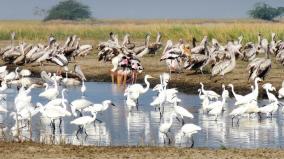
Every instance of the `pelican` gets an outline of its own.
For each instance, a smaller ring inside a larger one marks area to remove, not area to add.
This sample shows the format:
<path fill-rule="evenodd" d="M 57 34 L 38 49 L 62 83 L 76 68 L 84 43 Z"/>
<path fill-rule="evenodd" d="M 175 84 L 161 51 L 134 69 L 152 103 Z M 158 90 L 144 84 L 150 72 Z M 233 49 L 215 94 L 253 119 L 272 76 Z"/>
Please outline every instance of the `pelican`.
<path fill-rule="evenodd" d="M 234 69 L 236 65 L 235 54 L 234 52 L 229 50 L 230 58 L 231 59 L 227 59 L 220 61 L 214 65 L 211 71 L 211 77 L 213 77 L 217 75 L 222 75 L 220 76 L 224 77 L 224 75 L 230 72 Z M 229 43 L 228 47 L 233 47 L 230 45 L 234 45 L 230 43 Z"/>
<path fill-rule="evenodd" d="M 252 81 L 257 77 L 259 77 L 263 79 L 264 81 L 264 79 L 267 75 L 271 68 L 272 63 L 269 54 L 269 44 L 266 49 L 266 58 L 256 58 L 250 62 L 247 68 L 248 71 L 249 69 L 249 80 Z"/>
<path fill-rule="evenodd" d="M 86 80 L 86 78 L 84 74 L 81 69 L 80 65 L 76 64 L 75 63 L 74 70 L 75 74 L 82 80 Z"/>

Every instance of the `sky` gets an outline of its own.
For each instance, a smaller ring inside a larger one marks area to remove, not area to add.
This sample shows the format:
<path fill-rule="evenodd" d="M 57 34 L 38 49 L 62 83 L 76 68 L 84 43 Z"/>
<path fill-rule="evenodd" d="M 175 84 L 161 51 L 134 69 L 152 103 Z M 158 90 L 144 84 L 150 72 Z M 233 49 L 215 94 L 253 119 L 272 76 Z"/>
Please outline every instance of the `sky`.
<path fill-rule="evenodd" d="M 284 0 L 78 0 L 90 7 L 94 18 L 101 19 L 231 19 L 248 18 L 247 11 L 252 8 L 255 3 L 260 2 L 265 2 L 275 7 L 284 6 Z M 34 15 L 35 8 L 48 9 L 59 2 L 61 0 L 0 0 L 1 3 L 0 8 L 0 19 L 10 20 L 19 20 L 42 19 L 43 17 Z"/>

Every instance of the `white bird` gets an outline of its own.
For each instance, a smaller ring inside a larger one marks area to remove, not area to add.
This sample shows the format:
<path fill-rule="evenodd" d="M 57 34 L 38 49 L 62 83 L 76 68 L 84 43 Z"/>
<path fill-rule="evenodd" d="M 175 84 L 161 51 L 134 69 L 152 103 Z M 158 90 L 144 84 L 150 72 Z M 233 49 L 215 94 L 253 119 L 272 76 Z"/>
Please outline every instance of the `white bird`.
<path fill-rule="evenodd" d="M 6 110 L 1 104 L 0 106 L 0 112 L 7 112 L 7 108 Z"/>
<path fill-rule="evenodd" d="M 168 135 L 169 131 L 170 133 L 170 128 L 172 125 L 173 121 L 173 117 L 176 117 L 175 113 L 171 113 L 169 120 L 169 122 L 166 121 L 160 125 L 159 130 L 160 134 L 161 133 L 168 138 L 169 143 L 171 142 L 170 137 Z M 164 145 L 165 143 L 165 137 L 163 137 L 164 139 Z"/>
<path fill-rule="evenodd" d="M 222 98 L 226 98 L 225 99 L 229 98 L 229 91 L 227 90 L 226 89 L 224 84 L 222 84 L 222 90 L 223 88 L 222 95 L 221 94 Z"/>
<path fill-rule="evenodd" d="M 146 88 L 145 88 L 140 84 L 134 84 L 128 87 L 125 91 L 126 92 L 130 93 L 134 93 L 138 96 L 136 98 L 135 96 L 131 99 L 135 100 L 139 100 L 138 99 L 140 95 L 140 94 L 144 94 L 145 93 L 149 90 L 150 84 L 148 81 L 149 78 L 153 78 L 153 77 L 149 75 L 145 75 L 144 80 L 146 84 Z"/>
<path fill-rule="evenodd" d="M 15 71 L 11 72 L 4 77 L 4 80 L 9 81 L 10 81 L 14 80 L 18 78 L 18 69 L 20 68 L 16 67 Z"/>
<path fill-rule="evenodd" d="M 192 135 L 198 132 L 199 131 L 201 131 L 201 127 L 197 125 L 193 124 L 186 124 L 184 125 L 183 125 L 180 131 L 181 134 L 183 134 L 183 137 L 187 137 L 191 139 L 191 149 L 194 145 L 194 141 L 192 137 Z"/>
<path fill-rule="evenodd" d="M 268 91 L 276 91 L 275 87 L 273 87 L 271 83 L 267 83 L 263 85 L 263 89 L 265 89 L 267 96 L 269 100 L 269 102 L 278 102 L 278 101 L 277 97 L 273 94 Z"/>
<path fill-rule="evenodd" d="M 221 101 L 217 101 L 210 103 L 209 102 L 204 104 L 203 107 L 203 111 L 207 111 L 208 113 L 213 109 L 217 107 L 219 108 L 219 106 L 222 106 L 223 108 L 223 100 L 224 102 L 223 98 Z M 225 102 L 224 103 L 225 105 Z"/>
<path fill-rule="evenodd" d="M 80 112 L 80 116 L 82 116 L 82 110 L 88 107 L 93 105 L 94 104 L 90 101 L 86 99 L 82 98 L 83 99 L 77 99 L 71 102 L 70 107 L 71 105 L 71 110 L 73 115 L 76 117 L 77 115 L 76 111 L 79 111 Z"/>
<path fill-rule="evenodd" d="M 182 121 L 182 125 L 184 125 L 184 117 L 187 117 L 193 119 L 194 117 L 192 113 L 191 113 L 186 109 L 182 107 L 177 105 L 178 100 L 176 96 L 175 98 L 173 98 L 174 107 L 174 111 L 176 114 L 177 119 L 180 121 L 181 120 L 177 118 L 180 117 Z"/>
<path fill-rule="evenodd" d="M 235 93 L 233 84 L 230 84 L 227 86 L 231 87 L 232 91 L 233 94 L 236 100 L 237 101 L 241 101 L 244 97 L 245 96 L 240 95 L 236 93 Z"/>
<path fill-rule="evenodd" d="M 84 80 L 82 80 L 82 85 L 80 91 L 81 89 L 82 96 L 84 96 L 86 89 L 86 87 L 84 83 Z"/>
<path fill-rule="evenodd" d="M 20 72 L 21 77 L 27 77 L 31 75 L 31 71 L 27 69 L 22 69 Z"/>
<path fill-rule="evenodd" d="M 201 88 L 202 93 L 207 96 L 211 99 L 216 99 L 216 100 L 221 96 L 215 92 L 211 90 L 204 90 L 204 86 L 202 82 L 200 82 Z"/>
<path fill-rule="evenodd" d="M 67 103 L 69 102 L 67 101 L 69 100 L 65 99 L 65 95 L 63 94 L 68 90 L 66 89 L 62 89 L 61 94 L 61 98 L 57 98 L 52 100 L 48 102 L 45 106 L 53 105 L 54 106 L 61 106 L 62 104 L 62 102 Z"/>
<path fill-rule="evenodd" d="M 104 100 L 101 104 L 92 104 L 94 105 L 88 107 L 82 110 L 85 110 L 83 111 L 95 112 L 97 113 L 102 112 L 109 108 L 109 106 L 115 106 L 115 105 L 112 101 L 108 100 Z"/>
<path fill-rule="evenodd" d="M 276 102 L 269 103 L 269 104 L 259 108 L 259 113 L 266 114 L 268 116 L 269 114 L 272 119 L 272 115 L 278 110 L 278 103 L 279 105 L 278 101 L 274 101 Z M 259 116 L 261 117 L 260 114 Z"/>
<path fill-rule="evenodd" d="M 57 86 L 57 82 L 54 78 L 53 82 L 54 80 L 54 86 L 55 84 L 54 88 L 49 88 L 41 93 L 40 92 L 39 97 L 41 97 L 45 98 L 49 100 L 52 100 L 56 98 L 59 94 L 58 85 Z"/>
<path fill-rule="evenodd" d="M 66 105 L 62 99 L 62 103 L 63 107 L 54 105 L 43 106 L 42 104 L 38 102 L 37 105 L 39 107 L 40 111 L 44 117 L 49 118 L 51 121 L 51 125 L 53 129 L 53 135 L 55 132 L 55 120 L 59 119 L 60 123 L 59 124 L 60 131 L 61 133 L 61 128 L 62 118 L 66 116 L 71 116 L 71 113 L 67 110 Z"/>
<path fill-rule="evenodd" d="M 283 98 L 284 96 L 284 80 L 282 83 L 282 87 L 279 89 L 278 94 L 278 98 Z"/>
<path fill-rule="evenodd" d="M 82 133 L 85 129 L 85 134 L 87 135 L 85 127 L 90 124 L 96 120 L 96 112 L 92 112 L 92 115 L 94 116 L 83 116 L 75 119 L 70 122 L 71 124 L 78 125 L 79 128 L 76 134 L 77 138 L 78 133 L 80 132 Z"/>
<path fill-rule="evenodd" d="M 256 78 L 255 79 L 255 89 L 250 93 L 244 96 L 241 100 L 237 101 L 236 101 L 235 105 L 240 105 L 248 103 L 253 100 L 256 101 L 257 101 L 258 96 L 259 92 L 258 87 L 258 82 L 261 81 L 263 81 L 258 77 Z"/>
<path fill-rule="evenodd" d="M 227 96 L 225 95 L 222 99 L 222 101 L 218 101 L 214 103 L 214 106 L 209 112 L 210 115 L 215 115 L 215 120 L 217 121 L 218 116 L 221 114 L 226 102 L 227 97 L 228 99 L 228 94 Z"/>

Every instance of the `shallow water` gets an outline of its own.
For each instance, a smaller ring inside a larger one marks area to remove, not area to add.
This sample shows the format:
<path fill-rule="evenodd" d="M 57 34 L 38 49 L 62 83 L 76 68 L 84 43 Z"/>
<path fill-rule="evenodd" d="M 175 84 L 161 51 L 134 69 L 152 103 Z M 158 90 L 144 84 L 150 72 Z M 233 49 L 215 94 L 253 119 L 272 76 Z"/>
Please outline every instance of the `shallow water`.
<path fill-rule="evenodd" d="M 50 120 L 41 117 L 40 113 L 32 118 L 33 140 L 48 143 L 52 142 L 57 143 L 67 143 L 85 145 L 111 146 L 116 145 L 146 145 L 163 146 L 164 142 L 163 135 L 159 133 L 160 118 L 159 113 L 150 104 L 156 93 L 150 90 L 139 98 L 139 107 L 138 112 L 136 109 L 129 112 L 128 107 L 124 105 L 125 99 L 123 95 L 123 88 L 117 88 L 117 86 L 107 83 L 86 82 L 87 87 L 86 98 L 95 103 L 99 103 L 104 100 L 109 99 L 115 103 L 117 107 L 112 107 L 102 113 L 97 115 L 97 119 L 101 120 L 102 123 L 97 122 L 86 127 L 88 137 L 83 134 L 76 138 L 76 133 L 78 129 L 75 125 L 69 123 L 75 117 L 64 117 L 62 125 L 62 134 L 58 128 L 58 122 L 56 122 L 56 129 L 55 140 L 52 136 L 50 125 Z M 185 123 L 193 123 L 202 127 L 201 131 L 193 136 L 195 143 L 194 147 L 199 147 L 218 148 L 222 146 L 228 147 L 245 148 L 272 147 L 280 147 L 284 146 L 284 138 L 283 115 L 281 111 L 274 115 L 273 119 L 265 119 L 260 122 L 255 118 L 249 119 L 245 117 L 240 120 L 239 125 L 232 125 L 231 119 L 228 115 L 234 107 L 233 100 L 229 100 L 222 117 L 215 121 L 215 117 L 204 114 L 200 108 L 200 101 L 198 96 L 179 93 L 178 97 L 182 99 L 181 105 L 189 110 L 194 114 L 194 119 L 186 119 Z M 5 90 L 8 95 L 5 105 L 9 112 L 0 114 L 0 121 L 5 124 L 10 128 L 16 123 L 9 115 L 14 109 L 13 102 L 17 91 L 14 89 Z M 170 136 L 175 146 L 190 146 L 190 140 L 187 142 L 185 138 L 181 138 L 178 133 L 182 125 L 175 119 L 171 129 Z M 70 103 L 76 99 L 81 98 L 80 86 L 76 88 L 68 88 L 67 98 Z M 44 105 L 48 101 L 37 96 L 44 88 L 36 88 L 31 92 L 33 103 L 40 102 Z M 165 117 L 173 109 L 171 105 L 165 105 Z M 25 127 L 22 134 L 29 138 L 29 131 Z M 261 105 L 268 101 L 261 101 Z"/>

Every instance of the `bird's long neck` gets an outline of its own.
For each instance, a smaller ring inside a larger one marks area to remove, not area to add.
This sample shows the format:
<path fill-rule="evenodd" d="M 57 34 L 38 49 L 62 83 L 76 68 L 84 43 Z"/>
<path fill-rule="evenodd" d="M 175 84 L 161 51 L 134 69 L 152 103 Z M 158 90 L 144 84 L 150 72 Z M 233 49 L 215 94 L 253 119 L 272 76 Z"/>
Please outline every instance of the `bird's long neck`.
<path fill-rule="evenodd" d="M 204 86 L 201 82 L 201 89 L 204 94 L 205 89 L 204 91 Z"/>
<path fill-rule="evenodd" d="M 173 122 L 173 117 L 171 115 L 169 122 L 170 127 L 171 126 Z"/>
<path fill-rule="evenodd" d="M 57 88 L 58 90 L 57 82 L 55 78 L 54 82 L 56 90 Z"/>
<path fill-rule="evenodd" d="M 144 79 L 144 80 L 146 84 L 146 88 L 143 89 L 143 93 L 147 92 L 148 91 L 150 87 L 150 83 L 149 83 L 147 78 Z"/>
<path fill-rule="evenodd" d="M 254 90 L 256 98 L 258 97 L 258 92 L 259 94 L 258 90 L 259 92 L 258 87 L 258 83 L 256 79 L 255 81 L 255 89 Z"/>
<path fill-rule="evenodd" d="M 18 66 L 15 70 L 16 77 L 18 77 Z"/>
<path fill-rule="evenodd" d="M 233 95 L 236 96 L 236 94 L 234 90 L 234 86 L 232 85 L 231 87 Z"/>

